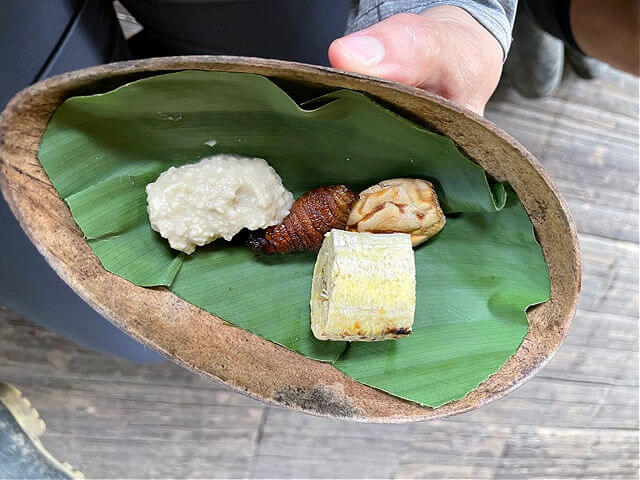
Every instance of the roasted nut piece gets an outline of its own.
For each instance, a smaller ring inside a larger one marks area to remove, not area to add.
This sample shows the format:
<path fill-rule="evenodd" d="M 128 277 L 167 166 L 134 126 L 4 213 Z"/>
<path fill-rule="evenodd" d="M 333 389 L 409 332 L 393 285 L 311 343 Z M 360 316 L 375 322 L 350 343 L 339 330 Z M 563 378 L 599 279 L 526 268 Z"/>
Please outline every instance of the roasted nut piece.
<path fill-rule="evenodd" d="M 343 185 L 320 186 L 304 194 L 295 201 L 289 213 L 280 224 L 250 233 L 246 242 L 256 253 L 267 254 L 285 253 L 295 251 L 306 251 L 317 252 L 321 247 L 325 233 L 333 229 L 344 229 L 351 209 L 359 196 Z"/>
<path fill-rule="evenodd" d="M 354 206 L 349 216 L 346 230 L 351 231 L 375 233 L 409 233 L 414 247 L 439 232 L 443 227 L 446 221 L 435 192 L 431 183 L 425 180 L 406 178 L 400 178 L 383 181 L 367 189 L 360 193 L 360 197 Z"/>

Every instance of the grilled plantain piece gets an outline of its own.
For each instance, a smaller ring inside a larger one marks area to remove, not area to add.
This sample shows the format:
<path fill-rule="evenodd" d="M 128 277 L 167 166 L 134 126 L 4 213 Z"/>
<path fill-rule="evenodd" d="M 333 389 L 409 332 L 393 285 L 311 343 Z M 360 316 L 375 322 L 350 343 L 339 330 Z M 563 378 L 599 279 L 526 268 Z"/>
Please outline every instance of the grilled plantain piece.
<path fill-rule="evenodd" d="M 411 334 L 415 308 L 416 288 L 414 255 L 410 235 L 404 233 L 378 234 L 350 232 L 333 229 L 325 237 L 314 268 L 311 297 L 311 326 L 314 336 L 320 340 L 371 341 L 393 339 Z"/>

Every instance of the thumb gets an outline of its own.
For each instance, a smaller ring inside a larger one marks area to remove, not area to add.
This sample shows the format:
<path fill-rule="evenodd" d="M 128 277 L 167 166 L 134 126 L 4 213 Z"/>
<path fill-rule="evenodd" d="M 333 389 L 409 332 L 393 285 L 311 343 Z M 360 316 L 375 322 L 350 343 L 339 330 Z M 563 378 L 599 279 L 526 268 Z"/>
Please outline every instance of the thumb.
<path fill-rule="evenodd" d="M 439 59 L 439 44 L 437 32 L 429 28 L 429 22 L 418 14 L 398 14 L 368 28 L 333 41 L 329 48 L 328 54 L 331 65 L 336 68 L 379 77 L 413 86 L 423 86 L 437 83 L 440 69 L 435 60 Z"/>

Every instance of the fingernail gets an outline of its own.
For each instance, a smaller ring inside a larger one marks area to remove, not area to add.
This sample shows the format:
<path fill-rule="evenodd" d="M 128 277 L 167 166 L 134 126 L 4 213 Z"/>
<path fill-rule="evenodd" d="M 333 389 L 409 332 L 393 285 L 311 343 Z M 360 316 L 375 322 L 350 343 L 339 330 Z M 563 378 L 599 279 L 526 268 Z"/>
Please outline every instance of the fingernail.
<path fill-rule="evenodd" d="M 347 53 L 360 63 L 364 65 L 374 65 L 380 63 L 384 56 L 385 50 L 383 43 L 381 41 L 374 37 L 366 35 L 351 35 L 340 39 L 340 43 Z"/>

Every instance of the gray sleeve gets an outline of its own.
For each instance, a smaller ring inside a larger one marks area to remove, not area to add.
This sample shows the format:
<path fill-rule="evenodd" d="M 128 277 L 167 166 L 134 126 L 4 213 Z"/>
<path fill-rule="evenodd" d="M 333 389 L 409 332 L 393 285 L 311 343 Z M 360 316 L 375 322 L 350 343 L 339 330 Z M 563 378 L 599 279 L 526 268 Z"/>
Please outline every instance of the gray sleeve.
<path fill-rule="evenodd" d="M 495 37 L 501 45 L 506 56 L 511 43 L 511 36 L 517 3 L 517 0 L 358 0 L 352 0 L 352 6 L 347 25 L 347 34 L 367 27 L 398 13 L 418 13 L 433 6 L 450 5 L 459 7 L 467 11 Z"/>

